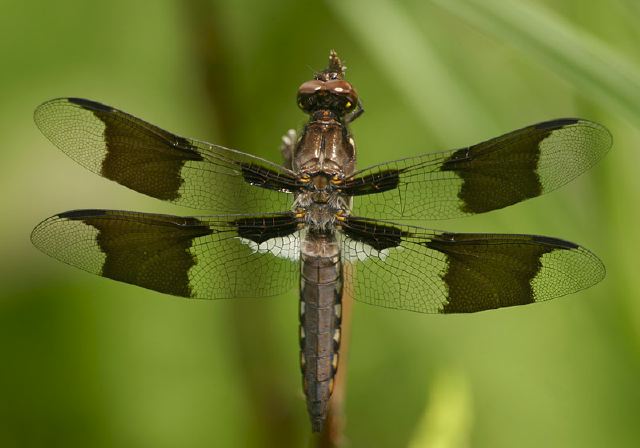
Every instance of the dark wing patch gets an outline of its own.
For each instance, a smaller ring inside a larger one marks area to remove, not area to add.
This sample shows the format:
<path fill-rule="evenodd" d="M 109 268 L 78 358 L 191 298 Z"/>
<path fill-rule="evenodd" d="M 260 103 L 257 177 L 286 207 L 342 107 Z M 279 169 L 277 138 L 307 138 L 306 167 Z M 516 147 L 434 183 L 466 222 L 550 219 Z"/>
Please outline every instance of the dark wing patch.
<path fill-rule="evenodd" d="M 36 123 L 45 136 L 64 152 L 87 169 L 134 190 L 156 198 L 195 208 L 231 212 L 271 212 L 290 209 L 292 196 L 287 194 L 297 190 L 299 186 L 292 172 L 263 159 L 223 147 L 178 136 L 117 109 L 89 100 L 74 98 L 61 98 L 46 102 L 37 108 L 34 115 Z"/>
<path fill-rule="evenodd" d="M 80 102 L 75 99 L 70 99 L 71 103 L 81 105 L 84 109 L 92 112 L 104 125 L 103 137 L 106 153 L 102 162 L 100 175 L 149 196 L 168 201 L 177 201 L 180 197 L 180 187 L 185 183 L 181 175 L 182 169 L 187 161 L 204 161 L 203 157 L 192 144 L 182 137 L 175 136 L 159 128 L 149 125 L 143 128 L 147 132 L 137 132 L 135 138 L 131 138 L 135 131 L 127 122 L 124 116 L 116 110 L 101 104 L 84 100 Z M 131 170 L 131 167 L 145 167 L 145 175 Z M 135 122 L 133 117 L 126 117 L 130 121 Z"/>
<path fill-rule="evenodd" d="M 201 217 L 189 217 L 108 210 L 77 210 L 56 215 L 40 223 L 32 232 L 32 241 L 38 249 L 59 260 L 98 275 L 176 296 L 199 298 L 261 297 L 285 292 L 295 285 L 299 268 L 294 260 L 276 256 L 284 252 L 290 253 L 298 249 L 296 219 L 291 213 L 279 215 L 261 216 L 232 215 Z M 260 246 L 253 248 L 243 241 L 249 235 L 264 235 L 277 233 L 279 238 L 268 247 Z M 275 231 L 264 224 L 273 222 L 280 224 Z"/>
<path fill-rule="evenodd" d="M 544 301 L 576 292 L 594 285 L 604 278 L 605 270 L 600 260 L 588 250 L 572 243 L 554 238 L 531 235 L 449 233 L 373 220 L 349 217 L 342 223 L 344 259 L 354 264 L 352 269 L 345 270 L 346 284 L 352 284 L 356 300 L 379 306 L 425 313 L 467 313 Z"/>
<path fill-rule="evenodd" d="M 448 298 L 442 309 L 442 313 L 467 313 L 503 307 L 528 304 L 536 301 L 533 280 L 540 272 L 543 267 L 542 256 L 552 251 L 566 249 L 565 242 L 547 237 L 542 238 L 526 235 L 512 235 L 507 238 L 503 235 L 484 235 L 443 233 L 423 243 L 429 248 L 446 255 L 447 261 L 447 269 L 441 277 L 448 289 Z"/>
<path fill-rule="evenodd" d="M 383 219 L 443 219 L 490 211 L 550 192 L 567 183 L 591 167 L 605 155 L 611 146 L 612 140 L 610 133 L 602 125 L 582 119 L 565 118 L 532 125 L 470 147 L 447 152 L 435 153 L 394 161 L 364 169 L 345 179 L 341 192 L 348 196 L 355 196 L 353 214 Z"/>
<path fill-rule="evenodd" d="M 90 211 L 83 216 L 77 212 L 60 214 L 59 218 L 79 221 L 97 230 L 96 239 L 97 248 L 106 256 L 99 275 L 169 294 L 186 297 L 192 297 L 191 283 L 188 275 L 190 270 L 196 263 L 195 255 L 190 250 L 194 240 L 212 234 L 212 229 L 204 223 L 195 218 L 179 218 L 161 215 L 150 215 L 142 216 L 134 214 L 129 216 L 115 215 L 118 219 L 111 219 L 115 216 L 106 210 Z M 152 254 L 162 254 L 162 262 L 156 264 L 154 269 L 150 271 L 141 268 Z"/>
<path fill-rule="evenodd" d="M 348 196 L 356 196 L 379 193 L 395 189 L 399 186 L 401 171 L 397 169 L 389 169 L 378 172 L 375 172 L 361 177 L 351 178 L 347 179 L 341 189 L 344 194 Z"/>
<path fill-rule="evenodd" d="M 299 225 L 296 219 L 293 218 L 291 214 L 282 214 L 284 215 L 268 216 L 252 217 L 240 218 L 233 221 L 237 227 L 238 236 L 252 241 L 255 243 L 260 244 L 275 238 L 288 236 L 292 234 L 297 230 Z"/>
<path fill-rule="evenodd" d="M 399 228 L 395 226 L 356 217 L 349 217 L 341 229 L 344 234 L 349 238 L 354 241 L 360 242 L 379 251 L 400 246 L 403 237 L 407 236 L 405 232 Z"/>

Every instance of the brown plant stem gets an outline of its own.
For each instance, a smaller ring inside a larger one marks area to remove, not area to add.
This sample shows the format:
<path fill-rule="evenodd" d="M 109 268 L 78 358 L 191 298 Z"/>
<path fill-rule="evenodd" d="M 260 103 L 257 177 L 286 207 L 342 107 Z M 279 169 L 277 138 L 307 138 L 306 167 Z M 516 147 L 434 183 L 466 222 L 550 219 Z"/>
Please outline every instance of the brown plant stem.
<path fill-rule="evenodd" d="M 255 312 L 247 312 L 247 306 L 256 304 L 237 302 L 231 309 L 231 320 L 228 327 L 230 344 L 235 344 L 231 351 L 236 358 L 247 395 L 251 401 L 251 408 L 254 412 L 254 428 L 258 434 L 250 436 L 252 443 L 259 441 L 260 446 L 278 448 L 299 447 L 298 419 L 293 405 L 298 403 L 290 399 L 291 395 L 282 389 L 282 382 L 278 371 L 273 368 L 272 355 L 279 349 L 278 342 L 274 339 L 269 317 Z M 241 103 L 234 97 L 232 63 L 233 54 L 225 44 L 224 35 L 224 15 L 216 3 L 203 0 L 188 0 L 182 4 L 188 24 L 187 28 L 191 30 L 190 43 L 192 54 L 197 63 L 210 107 L 218 132 L 217 142 L 224 144 L 238 140 L 241 119 L 237 105 Z"/>

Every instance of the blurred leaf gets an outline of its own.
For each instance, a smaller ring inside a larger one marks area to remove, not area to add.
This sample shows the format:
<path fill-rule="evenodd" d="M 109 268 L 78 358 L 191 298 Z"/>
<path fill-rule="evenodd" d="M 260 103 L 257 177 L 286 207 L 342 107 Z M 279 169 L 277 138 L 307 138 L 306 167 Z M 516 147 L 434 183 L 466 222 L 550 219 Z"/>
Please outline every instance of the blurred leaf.
<path fill-rule="evenodd" d="M 566 21 L 548 9 L 528 1 L 521 1 L 514 7 L 505 7 L 505 2 L 493 0 L 433 0 L 436 4 L 478 28 L 483 32 L 515 46 L 524 52 L 547 63 L 553 70 L 564 76 L 567 81 L 575 85 L 581 93 L 595 96 L 598 100 L 621 113 L 632 123 L 636 123 L 640 115 L 640 68 L 633 64 L 631 60 L 590 33 Z"/>
<path fill-rule="evenodd" d="M 429 395 L 430 401 L 417 427 L 416 433 L 408 448 L 464 448 L 470 446 L 470 438 L 473 416 L 470 387 L 462 372 L 451 370 L 441 370 L 434 378 Z"/>
<path fill-rule="evenodd" d="M 453 69 L 443 62 L 429 40 L 420 31 L 413 21 L 410 10 L 398 3 L 385 0 L 368 1 L 364 0 L 347 1 L 329 0 L 329 4 L 340 18 L 345 21 L 365 49 L 376 62 L 382 71 L 395 83 L 396 87 L 421 118 L 425 127 L 439 140 L 443 142 L 460 131 L 459 121 L 464 121 L 469 128 L 479 130 L 495 127 L 483 112 L 484 107 L 472 91 L 457 80 Z"/>

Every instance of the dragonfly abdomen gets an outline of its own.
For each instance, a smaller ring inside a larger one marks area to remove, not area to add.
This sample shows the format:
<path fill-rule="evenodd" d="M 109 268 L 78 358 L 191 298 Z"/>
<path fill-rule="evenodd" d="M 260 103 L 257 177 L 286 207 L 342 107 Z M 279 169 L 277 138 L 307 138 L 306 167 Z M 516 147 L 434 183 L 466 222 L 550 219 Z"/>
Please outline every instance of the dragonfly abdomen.
<path fill-rule="evenodd" d="M 301 365 L 304 392 L 306 396 L 308 412 L 311 420 L 313 431 L 320 432 L 326 418 L 329 399 L 333 390 L 334 378 L 337 370 L 340 339 L 342 284 L 342 266 L 339 249 L 333 235 L 317 235 L 309 234 L 306 239 L 302 254 L 300 308 L 300 329 Z M 318 256 L 319 251 L 325 256 Z"/>

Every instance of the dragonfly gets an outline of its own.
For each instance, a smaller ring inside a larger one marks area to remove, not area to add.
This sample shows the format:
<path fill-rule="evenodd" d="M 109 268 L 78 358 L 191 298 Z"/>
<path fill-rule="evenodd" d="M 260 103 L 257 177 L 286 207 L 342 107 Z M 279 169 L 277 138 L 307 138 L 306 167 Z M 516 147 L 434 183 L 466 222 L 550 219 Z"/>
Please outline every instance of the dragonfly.
<path fill-rule="evenodd" d="M 604 126 L 582 118 L 560 118 L 531 125 L 471 146 L 443 152 L 433 152 L 356 169 L 356 145 L 348 126 L 365 112 L 357 91 L 345 78 L 345 66 L 334 50 L 330 52 L 328 66 L 297 88 L 297 105 L 309 118 L 300 132 L 290 131 L 282 138 L 282 165 L 236 150 L 174 134 L 117 109 L 85 98 L 57 98 L 38 106 L 34 115 L 36 125 L 52 143 L 85 168 L 132 190 L 175 204 L 208 211 L 211 215 L 185 216 L 99 209 L 65 211 L 42 221 L 33 231 L 31 240 L 39 250 L 70 265 L 101 276 L 167 294 L 188 298 L 211 299 L 275 296 L 299 287 L 299 333 L 302 380 L 312 432 L 323 430 L 339 364 L 343 295 L 348 290 L 357 301 L 386 308 L 433 314 L 469 313 L 546 301 L 588 288 L 605 278 L 605 267 L 599 258 L 581 245 L 553 237 L 522 234 L 456 233 L 408 225 L 402 221 L 454 218 L 492 211 L 545 194 L 571 181 L 599 161 L 611 147 L 613 137 Z"/>

